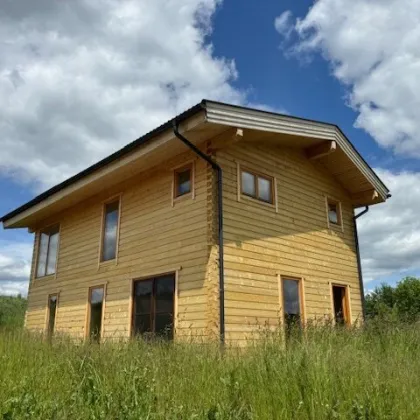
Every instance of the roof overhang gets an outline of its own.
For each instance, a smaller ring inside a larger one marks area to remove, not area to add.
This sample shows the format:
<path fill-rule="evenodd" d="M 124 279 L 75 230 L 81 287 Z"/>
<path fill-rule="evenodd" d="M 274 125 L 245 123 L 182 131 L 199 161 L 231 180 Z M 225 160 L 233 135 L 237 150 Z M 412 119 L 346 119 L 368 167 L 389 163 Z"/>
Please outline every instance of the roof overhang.
<path fill-rule="evenodd" d="M 385 201 L 389 195 L 389 191 L 337 126 L 333 125 L 289 116 L 210 101 L 204 101 L 176 117 L 180 124 L 180 131 L 185 134 L 192 143 L 198 145 L 232 128 L 241 129 L 254 135 L 244 135 L 245 139 L 255 139 L 259 141 L 270 141 L 290 147 L 306 148 L 308 158 L 313 159 L 332 173 L 343 186 L 352 194 L 354 207 Z M 57 213 L 137 174 L 148 171 L 162 161 L 185 151 L 185 146 L 177 140 L 173 133 L 171 120 L 94 165 L 54 187 L 13 211 L 4 216 L 0 220 L 5 228 L 35 227 L 40 222 L 52 214 Z"/>
<path fill-rule="evenodd" d="M 260 141 L 269 141 L 293 147 L 298 147 L 315 150 L 320 149 L 318 154 L 313 153 L 317 163 L 325 167 L 351 194 L 354 207 L 358 207 L 383 202 L 390 196 L 388 189 L 351 143 L 338 126 L 331 124 L 263 111 L 225 104 L 216 102 L 206 101 L 206 118 L 209 123 L 231 126 L 242 129 L 255 130 L 268 133 L 264 135 L 259 134 Z M 277 132 L 277 136 L 272 134 Z"/>

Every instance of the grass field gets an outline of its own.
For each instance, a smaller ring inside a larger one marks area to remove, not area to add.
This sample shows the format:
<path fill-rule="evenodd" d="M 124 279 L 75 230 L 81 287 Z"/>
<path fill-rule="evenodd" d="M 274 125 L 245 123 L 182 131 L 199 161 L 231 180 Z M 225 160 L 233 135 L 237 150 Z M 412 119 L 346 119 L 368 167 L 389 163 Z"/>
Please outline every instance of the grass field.
<path fill-rule="evenodd" d="M 0 418 L 7 419 L 315 419 L 420 419 L 420 335 L 417 326 L 393 326 L 378 329 L 372 326 L 364 330 L 340 331 L 328 329 L 309 329 L 304 338 L 291 342 L 286 349 L 279 338 L 270 337 L 244 350 L 229 349 L 221 352 L 217 345 L 151 343 L 137 342 L 75 345 L 63 339 L 49 343 L 22 331 L 3 330 L 0 334 Z"/>

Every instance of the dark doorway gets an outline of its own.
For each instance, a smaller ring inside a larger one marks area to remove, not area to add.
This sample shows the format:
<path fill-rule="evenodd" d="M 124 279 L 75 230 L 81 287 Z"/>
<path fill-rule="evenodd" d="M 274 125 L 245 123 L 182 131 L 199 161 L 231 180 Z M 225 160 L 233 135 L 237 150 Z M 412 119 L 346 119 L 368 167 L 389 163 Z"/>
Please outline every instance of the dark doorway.
<path fill-rule="evenodd" d="M 337 285 L 333 285 L 332 288 L 333 301 L 334 317 L 336 325 L 346 325 L 350 324 L 348 303 L 347 288 L 346 286 Z"/>
<path fill-rule="evenodd" d="M 175 285 L 175 274 L 168 274 L 161 276 L 135 281 L 133 289 L 133 335 L 142 335 L 146 337 L 157 337 L 172 340 L 174 332 L 174 307 Z"/>

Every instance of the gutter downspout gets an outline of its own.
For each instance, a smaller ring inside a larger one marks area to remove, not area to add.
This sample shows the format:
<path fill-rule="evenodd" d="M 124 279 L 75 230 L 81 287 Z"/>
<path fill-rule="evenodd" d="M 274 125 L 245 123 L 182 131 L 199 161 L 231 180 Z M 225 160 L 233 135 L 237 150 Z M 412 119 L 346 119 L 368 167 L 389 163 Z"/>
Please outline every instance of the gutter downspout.
<path fill-rule="evenodd" d="M 208 163 L 217 174 L 217 185 L 218 207 L 218 236 L 219 258 L 219 300 L 220 308 L 219 306 L 220 326 L 220 341 L 222 345 L 225 343 L 225 315 L 224 292 L 224 257 L 223 224 L 223 204 L 222 173 L 222 168 L 208 156 L 199 149 L 181 134 L 178 131 L 179 123 L 176 118 L 173 121 L 173 131 L 176 137 L 180 140 L 197 155 Z"/>
<path fill-rule="evenodd" d="M 361 298 L 362 308 L 362 313 L 363 321 L 365 320 L 366 312 L 365 302 L 364 289 L 362 273 L 361 262 L 359 243 L 358 236 L 357 224 L 356 220 L 360 217 L 365 214 L 369 211 L 369 207 L 366 205 L 365 209 L 356 215 L 353 216 L 353 220 L 355 236 L 355 243 L 357 259 L 358 268 L 359 284 Z"/>

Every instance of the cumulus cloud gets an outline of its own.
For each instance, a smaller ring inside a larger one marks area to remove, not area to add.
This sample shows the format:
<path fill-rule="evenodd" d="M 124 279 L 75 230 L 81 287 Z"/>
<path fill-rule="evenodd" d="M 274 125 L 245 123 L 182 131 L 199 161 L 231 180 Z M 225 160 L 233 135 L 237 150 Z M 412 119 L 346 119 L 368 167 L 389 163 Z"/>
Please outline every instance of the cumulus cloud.
<path fill-rule="evenodd" d="M 28 281 L 30 273 L 32 250 L 32 243 L 6 241 L 0 240 L 0 294 L 15 295 L 19 293 L 23 295 L 27 294 Z"/>
<path fill-rule="evenodd" d="M 303 18 L 293 21 L 294 30 L 297 40 L 291 48 L 299 56 L 319 51 L 330 62 L 334 76 L 349 88 L 348 104 L 359 113 L 354 125 L 365 130 L 382 146 L 406 156 L 420 157 L 420 120 L 417 114 L 420 107 L 420 80 L 418 76 L 420 69 L 420 0 L 355 0 L 344 3 L 340 0 L 318 0 Z M 280 28 L 286 27 L 290 15 L 285 12 L 279 18 Z M 289 34 L 289 29 L 282 29 L 281 32 Z"/>
<path fill-rule="evenodd" d="M 395 173 L 386 170 L 378 169 L 376 171 L 393 193 L 392 198 L 384 204 L 371 207 L 367 215 L 361 217 L 358 221 L 363 270 L 365 282 L 397 274 L 402 276 L 409 272 L 413 273 L 420 271 L 420 219 L 417 212 L 420 207 L 420 173 L 407 172 Z"/>
<path fill-rule="evenodd" d="M 219 0 L 108 0 L 101 2 L 90 0 L 75 0 L 71 2 L 14 0 L 0 2 L 0 146 L 0 173 L 32 185 L 39 190 L 56 183 L 100 159 L 206 97 L 236 103 L 244 101 L 244 94 L 230 84 L 238 76 L 234 62 L 214 54 L 212 46 L 207 42 L 207 36 L 211 31 L 211 19 Z"/>

